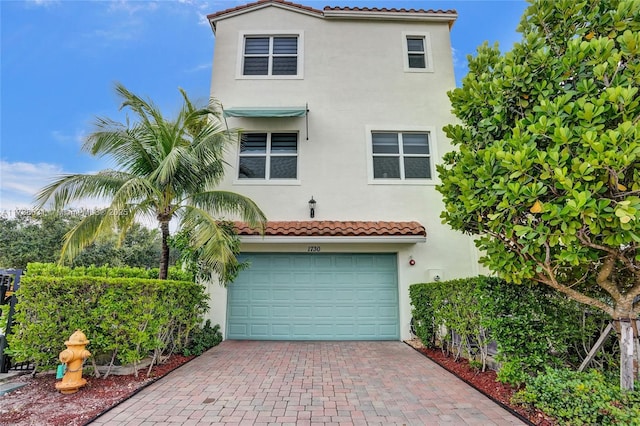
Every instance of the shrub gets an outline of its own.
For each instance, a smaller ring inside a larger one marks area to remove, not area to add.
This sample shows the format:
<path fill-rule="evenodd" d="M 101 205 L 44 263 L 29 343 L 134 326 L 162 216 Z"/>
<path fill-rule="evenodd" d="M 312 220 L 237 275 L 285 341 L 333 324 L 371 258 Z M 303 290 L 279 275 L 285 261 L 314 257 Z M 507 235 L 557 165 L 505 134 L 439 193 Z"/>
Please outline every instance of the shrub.
<path fill-rule="evenodd" d="M 88 348 L 94 355 L 113 354 L 113 360 L 123 364 L 134 364 L 151 353 L 158 359 L 158 355 L 180 351 L 187 344 L 190 333 L 202 322 L 202 317 L 207 309 L 207 296 L 202 286 L 192 282 L 134 278 L 106 278 L 95 276 L 36 276 L 31 269 L 21 280 L 21 286 L 17 293 L 16 324 L 12 334 L 8 336 L 10 354 L 17 362 L 30 361 L 35 363 L 38 369 L 48 369 L 56 365 L 59 352 L 65 348 L 64 343 L 76 329 L 82 330 L 90 341 Z"/>
<path fill-rule="evenodd" d="M 74 268 L 53 263 L 46 263 L 32 262 L 27 265 L 26 274 L 30 275 L 59 277 L 82 276 L 88 276 L 108 278 L 117 278 L 115 277 L 131 278 L 158 279 L 159 268 L 126 267 L 112 267 L 108 265 L 100 266 L 79 266 Z M 171 266 L 168 271 L 168 279 L 178 281 L 194 281 L 194 276 L 191 272 L 186 272 L 175 266 Z"/>
<path fill-rule="evenodd" d="M 577 366 L 608 321 L 603 314 L 590 311 L 585 307 L 543 286 L 532 284 L 510 284 L 498 278 L 481 276 L 444 282 L 411 285 L 410 291 L 417 334 L 426 346 L 432 345 L 435 340 L 436 325 L 446 327 L 448 332 L 442 336 L 443 346 L 459 356 L 464 349 L 470 357 L 477 356 L 484 367 L 489 337 L 496 342 L 498 351 L 496 358 L 501 364 L 498 374 L 498 380 L 514 385 L 520 385 L 530 376 L 544 370 L 545 366 Z M 456 341 L 451 331 L 456 333 Z"/>
<path fill-rule="evenodd" d="M 209 319 L 207 320 L 203 327 L 194 329 L 190 336 L 189 342 L 183 350 L 183 355 L 188 356 L 193 355 L 198 356 L 207 350 L 219 344 L 222 340 L 222 335 L 220 331 L 220 326 L 216 324 L 213 328 Z"/>
<path fill-rule="evenodd" d="M 587 372 L 577 372 L 565 369 L 548 369 L 543 373 L 527 381 L 525 389 L 515 394 L 512 402 L 525 405 L 533 406 L 556 418 L 561 425 L 640 425 L 640 391 L 622 391 L 616 378 L 609 380 L 601 373 L 595 370 L 591 370 Z"/>

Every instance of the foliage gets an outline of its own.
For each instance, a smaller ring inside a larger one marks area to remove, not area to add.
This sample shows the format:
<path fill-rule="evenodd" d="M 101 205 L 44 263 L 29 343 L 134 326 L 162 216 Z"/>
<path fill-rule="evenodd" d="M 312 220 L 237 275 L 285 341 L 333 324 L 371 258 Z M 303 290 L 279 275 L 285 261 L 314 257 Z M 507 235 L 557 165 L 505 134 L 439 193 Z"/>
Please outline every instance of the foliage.
<path fill-rule="evenodd" d="M 523 39 L 503 56 L 497 47 L 479 46 L 476 57 L 469 57 L 469 71 L 461 87 L 449 93 L 454 113 L 461 122 L 443 128 L 457 150 L 446 154 L 437 169 L 442 183 L 436 188 L 442 193 L 446 209 L 441 216 L 453 229 L 476 235 L 476 245 L 484 253 L 481 262 L 507 281 L 517 283 L 533 280 L 547 285 L 578 301 L 602 310 L 615 319 L 638 318 L 640 303 L 633 302 L 640 294 L 640 109 L 640 2 L 636 0 L 604 0 L 596 2 L 567 0 L 549 1 L 538 0 L 531 3 L 518 26 Z M 621 385 L 629 388 L 632 374 L 627 363 L 622 363 Z"/>
<path fill-rule="evenodd" d="M 147 268 L 157 268 L 160 257 L 161 247 L 160 235 L 158 229 L 149 229 L 135 222 L 126 233 L 123 240 L 118 242 L 116 235 L 112 235 L 98 239 L 81 251 L 71 264 L 75 267 L 80 266 L 102 265 L 125 266 Z M 172 257 L 169 264 L 174 264 L 176 259 Z"/>
<path fill-rule="evenodd" d="M 431 302 L 431 291 L 432 286 L 429 284 L 414 284 L 409 287 L 410 298 L 412 305 L 412 320 L 416 335 L 426 347 L 433 348 L 436 344 L 437 328 L 434 322 L 434 314 Z"/>
<path fill-rule="evenodd" d="M 476 357 L 484 370 L 490 341 L 496 341 L 498 351 L 496 358 L 501 364 L 498 373 L 498 380 L 516 385 L 523 383 L 529 376 L 543 370 L 546 365 L 574 366 L 580 363 L 606 324 L 604 314 L 588 312 L 583 306 L 545 287 L 531 283 L 516 286 L 496 277 L 479 277 L 435 283 L 411 285 L 410 290 L 414 318 L 422 324 L 428 324 L 424 336 L 418 335 L 426 345 L 433 344 L 438 326 L 445 326 L 448 332 L 441 337 L 444 346 L 458 356 L 464 354 Z M 607 357 L 598 359 L 602 364 Z"/>
<path fill-rule="evenodd" d="M 204 255 L 202 246 L 199 248 L 193 243 L 194 237 L 191 231 L 185 230 L 181 230 L 168 240 L 170 245 L 180 251 L 180 255 L 179 261 L 184 269 L 200 280 L 208 280 L 216 270 L 224 271 L 224 275 L 217 274 L 220 283 L 225 286 L 234 281 L 238 274 L 249 266 L 248 262 L 238 262 L 237 257 L 240 253 L 240 240 L 233 222 L 227 221 L 220 221 L 219 225 L 221 232 L 222 240 L 222 244 L 234 254 L 226 260 L 227 264 L 220 268 L 214 268 L 208 261 L 203 261 Z"/>
<path fill-rule="evenodd" d="M 530 279 L 544 283 L 574 298 L 618 317 L 637 317 L 640 305 L 632 306 L 634 297 L 640 295 L 640 136 L 640 98 L 637 93 L 640 80 L 640 1 L 610 0 L 596 2 L 561 0 L 533 2 L 527 10 L 519 27 L 523 40 L 502 56 L 496 47 L 480 46 L 476 57 L 469 59 L 469 74 L 463 79 L 463 86 L 449 93 L 454 112 L 462 123 L 448 126 L 444 130 L 458 150 L 447 154 L 438 170 L 442 183 L 437 189 L 443 194 L 446 206 L 442 218 L 455 229 L 478 235 L 477 244 L 486 254 L 481 262 L 509 281 L 518 283 Z"/>
<path fill-rule="evenodd" d="M 226 275 L 225 269 L 234 255 L 228 244 L 228 235 L 220 226 L 217 216 L 228 214 L 239 217 L 253 226 L 263 226 L 267 218 L 253 201 L 239 194 L 215 189 L 224 176 L 223 152 L 229 144 L 237 143 L 237 131 L 227 129 L 221 119 L 220 109 L 214 99 L 205 107 L 195 106 L 181 89 L 183 104 L 175 119 L 166 119 L 156 105 L 135 95 L 120 84 L 116 84 L 116 92 L 122 100 L 122 107 L 133 113 L 137 121 L 118 122 L 108 118 L 98 118 L 93 132 L 88 135 L 81 149 L 95 156 L 110 158 L 116 166 L 116 170 L 104 170 L 94 174 L 74 174 L 64 175 L 43 188 L 37 196 L 38 208 L 50 202 L 57 211 L 76 201 L 91 198 L 106 198 L 110 200 L 110 206 L 95 211 L 80 221 L 66 236 L 62 251 L 62 259 L 70 260 L 76 257 L 82 249 L 106 233 L 117 232 L 121 241 L 136 219 L 147 218 L 158 222 L 161 233 L 161 255 L 159 265 L 159 279 L 166 279 L 169 260 L 170 221 L 179 219 L 177 228 L 187 230 L 193 250 L 201 250 L 199 260 L 222 276 Z"/>
<path fill-rule="evenodd" d="M 183 350 L 183 355 L 188 356 L 194 355 L 198 356 L 207 350 L 219 344 L 222 340 L 222 335 L 220 331 L 220 326 L 216 324 L 213 328 L 211 324 L 210 320 L 206 320 L 206 323 L 201 328 L 197 328 L 193 330 L 190 336 L 189 342 Z"/>
<path fill-rule="evenodd" d="M 483 326 L 492 331 L 491 335 L 497 342 L 499 351 L 497 359 L 501 364 L 497 379 L 507 383 L 518 384 L 522 382 L 530 375 L 534 375 L 549 365 L 578 367 L 601 333 L 608 323 L 606 315 L 569 299 L 547 287 L 528 282 L 518 285 L 507 284 L 504 280 L 493 278 L 480 280 L 478 289 L 482 295 L 479 299 L 480 309 L 483 313 Z M 612 368 L 618 365 L 603 351 L 596 361 L 603 367 Z M 608 347 L 609 354 L 614 349 Z"/>
<path fill-rule="evenodd" d="M 80 277 L 84 276 L 108 278 L 132 278 L 153 279 L 158 276 L 158 268 L 120 267 L 112 267 L 108 265 L 97 266 L 93 265 L 88 266 L 70 267 L 54 263 L 44 263 L 35 262 L 27 264 L 26 272 L 31 276 L 64 277 Z M 174 266 L 169 268 L 168 273 L 168 279 L 176 281 L 194 281 L 194 276 L 188 271 L 184 271 L 180 268 Z"/>
<path fill-rule="evenodd" d="M 75 329 L 81 329 L 91 341 L 88 348 L 95 357 L 104 354 L 113 354 L 115 360 L 123 364 L 136 363 L 153 352 L 156 360 L 159 353 L 172 353 L 183 349 L 192 330 L 200 324 L 207 309 L 207 297 L 202 286 L 192 282 L 136 278 L 105 278 L 101 276 L 40 276 L 30 272 L 21 279 L 21 286 L 17 293 L 19 302 L 16 306 L 16 325 L 8 339 L 11 355 L 17 362 L 30 361 L 35 363 L 38 369 L 50 369 L 56 364 L 59 352 L 64 349 L 63 343 Z"/>
<path fill-rule="evenodd" d="M 83 210 L 53 211 L 24 209 L 15 211 L 12 216 L 0 217 L 0 266 L 8 268 L 25 269 L 29 262 L 54 262 L 59 258 L 65 235 L 89 212 Z M 127 232 L 123 241 L 119 244 L 115 235 L 105 236 L 86 247 L 73 261 L 73 266 L 108 265 L 118 266 L 157 267 L 160 256 L 160 242 L 158 231 L 148 229 L 136 223 Z"/>
<path fill-rule="evenodd" d="M 609 380 L 601 373 L 596 370 L 581 373 L 564 369 L 547 369 L 544 373 L 539 375 L 528 382 L 525 389 L 521 391 L 514 396 L 513 402 L 533 406 L 556 418 L 560 425 L 640 425 L 640 391 L 623 391 L 615 384 L 615 379 Z"/>
<path fill-rule="evenodd" d="M 69 214 L 59 214 L 55 212 L 25 210 L 15 210 L 13 217 L 8 216 L 0 216 L 0 259 L 0 266 L 7 268 L 25 269 L 27 263 L 35 261 L 52 262 L 59 257 L 63 239 L 65 234 L 78 220 L 76 216 Z"/>

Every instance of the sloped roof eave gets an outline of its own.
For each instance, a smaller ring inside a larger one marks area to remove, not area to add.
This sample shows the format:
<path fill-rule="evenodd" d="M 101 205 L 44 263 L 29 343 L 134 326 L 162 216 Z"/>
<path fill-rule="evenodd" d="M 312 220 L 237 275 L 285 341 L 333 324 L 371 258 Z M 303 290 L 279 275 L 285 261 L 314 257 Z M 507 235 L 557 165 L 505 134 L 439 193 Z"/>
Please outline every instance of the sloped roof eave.
<path fill-rule="evenodd" d="M 448 23 L 450 30 L 458 16 L 456 10 L 411 9 L 352 7 L 333 7 L 327 6 L 322 10 L 285 0 L 260 0 L 220 11 L 206 16 L 215 34 L 217 21 L 264 8 L 272 6 L 321 18 L 340 19 L 357 19 L 404 20 L 439 21 L 444 21 Z"/>
<path fill-rule="evenodd" d="M 267 222 L 264 234 L 242 222 L 235 222 L 236 229 L 242 242 L 296 242 L 300 243 L 325 241 L 330 242 L 391 242 L 414 243 L 426 241 L 426 229 L 417 221 L 326 221 L 310 220 L 308 221 L 273 221 Z"/>

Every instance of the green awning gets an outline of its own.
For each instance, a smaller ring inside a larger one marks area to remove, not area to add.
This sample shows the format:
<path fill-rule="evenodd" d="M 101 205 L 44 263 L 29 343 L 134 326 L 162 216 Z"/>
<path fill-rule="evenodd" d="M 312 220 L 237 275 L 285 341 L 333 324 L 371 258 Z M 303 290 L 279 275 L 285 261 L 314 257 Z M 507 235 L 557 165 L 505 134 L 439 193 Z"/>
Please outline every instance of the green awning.
<path fill-rule="evenodd" d="M 303 117 L 307 115 L 308 110 L 306 106 L 299 107 L 241 107 L 224 109 L 223 115 L 226 117 L 262 118 L 276 118 L 299 117 Z"/>

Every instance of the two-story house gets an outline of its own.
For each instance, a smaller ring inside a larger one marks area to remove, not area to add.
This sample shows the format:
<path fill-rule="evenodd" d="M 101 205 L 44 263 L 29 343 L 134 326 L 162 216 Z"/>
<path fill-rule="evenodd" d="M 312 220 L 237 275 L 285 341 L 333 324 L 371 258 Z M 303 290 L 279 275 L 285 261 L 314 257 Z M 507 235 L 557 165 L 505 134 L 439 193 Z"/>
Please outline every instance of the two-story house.
<path fill-rule="evenodd" d="M 240 143 L 228 152 L 228 171 L 221 188 L 247 195 L 259 205 L 270 220 L 264 237 L 240 224 L 243 258 L 252 264 L 227 289 L 210 282 L 212 322 L 221 324 L 226 339 L 323 340 L 400 340 L 410 336 L 411 309 L 408 288 L 414 283 L 478 275 L 477 252 L 471 239 L 441 224 L 442 199 L 434 187 L 438 183 L 435 165 L 451 147 L 441 128 L 454 120 L 446 92 L 455 87 L 449 31 L 458 15 L 453 11 L 325 7 L 321 10 L 281 0 L 262 0 L 208 15 L 215 37 L 211 94 L 222 103 L 228 127 L 243 129 Z"/>

